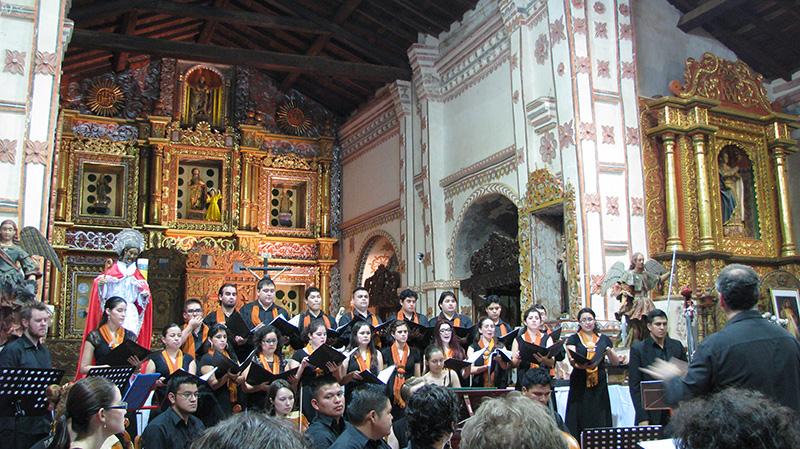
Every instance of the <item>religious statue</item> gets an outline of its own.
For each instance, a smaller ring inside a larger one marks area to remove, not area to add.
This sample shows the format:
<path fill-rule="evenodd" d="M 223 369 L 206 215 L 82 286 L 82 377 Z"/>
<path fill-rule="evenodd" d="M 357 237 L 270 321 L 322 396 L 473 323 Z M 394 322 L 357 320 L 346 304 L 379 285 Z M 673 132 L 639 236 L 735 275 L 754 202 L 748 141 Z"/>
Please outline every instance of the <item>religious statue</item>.
<path fill-rule="evenodd" d="M 96 200 L 93 205 L 95 214 L 104 215 L 108 215 L 110 211 L 109 206 L 112 198 L 107 194 L 111 192 L 111 190 L 109 183 L 110 176 L 106 175 L 99 175 L 96 185 Z"/>
<path fill-rule="evenodd" d="M 144 238 L 141 233 L 133 229 L 124 229 L 117 234 L 114 241 L 114 249 L 119 255 L 119 259 L 115 263 L 107 262 L 105 271 L 95 278 L 91 289 L 83 338 L 86 339 L 87 335 L 97 327 L 101 317 L 105 302 L 108 298 L 116 296 L 125 299 L 128 305 L 123 327 L 136 335 L 138 344 L 149 349 L 152 335 L 152 301 L 150 289 L 147 281 L 137 265 L 137 259 L 144 247 Z"/>
<path fill-rule="evenodd" d="M 623 262 L 616 262 L 609 270 L 601 286 L 601 290 L 604 295 L 609 288 L 613 288 L 612 293 L 622 303 L 619 310 L 615 315 L 619 321 L 624 315 L 628 330 L 628 337 L 624 345 L 629 347 L 632 342 L 644 339 L 648 334 L 645 316 L 656 307 L 648 293 L 669 277 L 669 272 L 658 262 L 651 259 L 645 263 L 644 255 L 638 252 L 633 254 L 630 265 L 626 271 Z"/>
<path fill-rule="evenodd" d="M 190 117 L 193 123 L 197 123 L 200 121 L 211 121 L 212 100 L 211 89 L 204 73 L 202 73 L 199 78 L 198 82 L 194 85 L 190 86 L 190 109 L 189 111 Z"/>
<path fill-rule="evenodd" d="M 221 221 L 221 210 L 220 205 L 222 197 L 222 193 L 218 189 L 214 188 L 209 188 L 206 200 L 207 208 L 205 214 L 205 220 L 210 221 Z"/>
<path fill-rule="evenodd" d="M 291 227 L 292 223 L 293 212 L 292 211 L 293 201 L 290 194 L 291 190 L 287 189 L 282 190 L 279 198 L 278 213 L 278 221 L 281 226 Z"/>
<path fill-rule="evenodd" d="M 204 209 L 205 210 L 207 202 L 207 187 L 205 181 L 202 180 L 200 176 L 200 169 L 195 167 L 191 171 L 192 176 L 189 185 L 189 209 L 188 218 L 199 219 L 203 219 L 205 215 Z"/>
<path fill-rule="evenodd" d="M 735 160 L 731 160 L 731 155 L 729 151 L 723 151 L 720 155 L 721 158 L 719 166 L 720 184 L 722 200 L 722 204 L 723 226 L 729 231 L 733 231 L 734 236 L 744 233 L 744 216 L 743 212 L 744 184 L 739 167 Z"/>
<path fill-rule="evenodd" d="M 4 220 L 0 225 L 0 282 L 3 286 L 0 290 L 0 344 L 4 344 L 10 334 L 21 335 L 18 320 L 15 319 L 14 314 L 22 305 L 35 300 L 36 290 L 36 278 L 42 276 L 38 265 L 24 249 L 20 246 L 17 233 L 17 227 L 15 222 L 11 220 Z"/>
<path fill-rule="evenodd" d="M 369 293 L 371 305 L 375 306 L 380 309 L 397 309 L 398 300 L 397 289 L 399 288 L 401 279 L 399 273 L 390 271 L 385 265 L 380 264 L 373 275 L 364 282 L 364 286 Z"/>

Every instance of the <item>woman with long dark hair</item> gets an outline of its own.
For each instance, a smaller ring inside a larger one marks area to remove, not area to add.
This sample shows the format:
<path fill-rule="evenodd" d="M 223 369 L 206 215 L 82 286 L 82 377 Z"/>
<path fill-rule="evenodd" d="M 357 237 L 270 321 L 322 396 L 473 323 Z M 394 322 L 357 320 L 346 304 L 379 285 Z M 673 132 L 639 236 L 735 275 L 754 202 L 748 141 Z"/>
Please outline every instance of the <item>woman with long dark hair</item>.
<path fill-rule="evenodd" d="M 164 405 L 166 397 L 166 384 L 168 377 L 178 370 L 181 369 L 191 374 L 196 374 L 196 362 L 191 355 L 183 353 L 180 348 L 180 341 L 182 329 L 177 323 L 169 323 L 162 331 L 162 343 L 164 347 L 162 351 L 152 355 L 146 365 L 144 371 L 146 374 L 157 373 L 161 376 L 156 383 L 156 388 L 154 391 L 154 405 Z M 152 420 L 155 416 L 151 410 L 150 420 Z"/>
<path fill-rule="evenodd" d="M 127 311 L 127 302 L 122 297 L 112 297 L 105 301 L 102 317 L 97 328 L 88 334 L 81 352 L 82 356 L 79 362 L 79 377 L 86 375 L 91 368 L 100 367 L 107 367 L 107 365 L 98 365 L 96 361 L 101 360 L 126 339 L 136 342 L 136 335 L 124 328 L 123 324 Z M 142 362 L 137 357 L 133 356 L 128 359 L 128 363 L 138 370 Z"/>
<path fill-rule="evenodd" d="M 47 449 L 99 449 L 108 438 L 124 431 L 124 422 L 127 405 L 121 401 L 121 395 L 118 388 L 106 378 L 91 377 L 79 380 L 69 388 L 65 401 L 64 414 L 60 416 L 56 424 L 54 437 Z M 69 433 L 70 428 L 74 433 L 76 437 L 71 441 Z"/>
<path fill-rule="evenodd" d="M 228 350 L 228 328 L 223 324 L 217 323 L 210 328 L 209 339 L 211 346 L 208 353 L 202 356 L 198 365 L 201 375 L 206 375 L 216 368 L 224 365 L 224 357 L 238 363 L 235 352 Z M 239 374 L 228 371 L 218 376 L 216 372 L 208 378 L 208 382 L 221 409 L 223 419 L 231 415 L 239 400 L 238 389 L 239 383 L 243 381 L 243 377 Z M 206 419 L 202 418 L 207 427 L 216 423 L 206 423 Z"/>
<path fill-rule="evenodd" d="M 569 358 L 573 368 L 570 377 L 570 388 L 567 402 L 566 417 L 566 424 L 573 436 L 578 440 L 583 429 L 601 427 L 609 427 L 613 426 L 605 363 L 606 355 L 612 365 L 618 365 L 621 361 L 612 348 L 612 342 L 608 337 L 600 333 L 597 325 L 595 312 L 589 308 L 583 308 L 578 312 L 579 330 L 567 339 L 566 347 L 589 360 L 599 357 L 599 361 L 591 364 L 578 363 L 570 353 Z"/>
<path fill-rule="evenodd" d="M 288 359 L 284 360 L 280 352 L 281 342 L 282 336 L 279 330 L 270 325 L 265 325 L 256 330 L 252 337 L 252 341 L 253 345 L 256 349 L 256 353 L 252 357 L 251 364 L 243 371 L 242 376 L 247 379 L 252 365 L 256 365 L 273 374 L 277 375 L 299 366 L 299 363 L 292 359 Z M 245 381 L 242 385 L 244 392 L 248 394 L 248 408 L 265 409 L 266 405 L 266 394 L 270 386 L 269 382 L 252 385 Z"/>

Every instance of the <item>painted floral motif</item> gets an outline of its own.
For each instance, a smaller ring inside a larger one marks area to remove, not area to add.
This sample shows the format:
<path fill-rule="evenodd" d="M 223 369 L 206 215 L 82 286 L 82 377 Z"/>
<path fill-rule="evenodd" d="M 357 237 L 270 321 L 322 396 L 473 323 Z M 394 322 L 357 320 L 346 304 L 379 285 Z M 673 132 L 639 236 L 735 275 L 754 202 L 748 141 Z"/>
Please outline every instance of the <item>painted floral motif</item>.
<path fill-rule="evenodd" d="M 608 38 L 607 27 L 607 23 L 603 22 L 595 22 L 595 38 Z"/>
<path fill-rule="evenodd" d="M 581 122 L 579 126 L 578 135 L 579 140 L 586 141 L 584 140 L 592 141 L 596 141 L 596 131 L 594 123 L 588 122 Z"/>
<path fill-rule="evenodd" d="M 599 194 L 595 193 L 595 194 L 586 193 L 584 196 L 584 201 L 587 212 L 595 212 L 600 213 L 600 198 Z"/>
<path fill-rule="evenodd" d="M 549 164 L 555 157 L 555 150 L 556 144 L 555 137 L 553 132 L 549 132 L 543 135 L 539 149 L 542 161 Z"/>
<path fill-rule="evenodd" d="M 35 55 L 34 66 L 34 73 L 38 74 L 49 75 L 55 75 L 56 71 L 56 54 L 54 53 L 37 51 Z"/>
<path fill-rule="evenodd" d="M 607 215 L 619 216 L 619 201 L 618 197 L 614 196 L 606 196 L 606 211 Z"/>
<path fill-rule="evenodd" d="M 630 15 L 630 9 L 629 5 L 624 3 L 620 3 L 618 7 L 618 10 L 621 15 L 626 17 Z"/>
<path fill-rule="evenodd" d="M 570 145 L 574 145 L 574 127 L 573 122 L 571 119 L 570 121 L 558 126 L 559 136 L 559 148 L 562 149 Z"/>
<path fill-rule="evenodd" d="M 563 62 L 561 63 L 559 63 L 557 67 L 557 73 L 559 76 L 563 76 L 565 72 L 565 66 Z"/>
<path fill-rule="evenodd" d="M 427 128 L 427 120 L 426 116 L 422 116 L 420 119 L 420 125 L 423 130 Z"/>
<path fill-rule="evenodd" d="M 632 27 L 630 24 L 621 24 L 620 27 L 620 39 L 631 40 L 633 36 Z"/>
<path fill-rule="evenodd" d="M 585 18 L 574 18 L 573 21 L 573 30 L 575 34 L 586 34 L 587 30 L 587 23 Z"/>
<path fill-rule="evenodd" d="M 519 90 L 515 90 L 512 95 L 512 100 L 515 104 L 519 102 L 520 94 Z"/>
<path fill-rule="evenodd" d="M 512 70 L 517 68 L 519 63 L 519 59 L 517 54 L 515 53 L 511 55 L 510 61 L 510 65 L 512 69 Z"/>
<path fill-rule="evenodd" d="M 644 216 L 643 198 L 639 197 L 631 197 L 631 216 Z"/>
<path fill-rule="evenodd" d="M 547 56 L 547 36 L 544 34 L 540 34 L 535 44 L 535 49 L 534 54 L 537 64 L 542 65 L 545 63 Z"/>
<path fill-rule="evenodd" d="M 582 9 L 583 7 L 583 0 L 572 0 L 572 4 L 574 8 L 578 9 Z"/>
<path fill-rule="evenodd" d="M 606 10 L 605 6 L 602 2 L 598 1 L 593 4 L 593 8 L 596 13 L 599 14 L 604 14 Z"/>
<path fill-rule="evenodd" d="M 6 49 L 6 56 L 4 68 L 4 72 L 15 74 L 23 75 L 26 55 L 26 52 L 11 50 Z"/>
<path fill-rule="evenodd" d="M 47 151 L 48 147 L 47 142 L 41 141 L 31 141 L 29 140 L 25 142 L 25 164 L 40 164 L 45 165 L 47 161 Z"/>
<path fill-rule="evenodd" d="M 594 275 L 594 273 L 591 277 L 591 294 L 595 294 L 602 295 L 601 289 L 602 283 L 605 277 L 605 274 Z"/>
<path fill-rule="evenodd" d="M 610 65 L 609 61 L 602 60 L 598 60 L 597 65 L 597 76 L 600 78 L 610 78 Z"/>
<path fill-rule="evenodd" d="M 626 145 L 638 145 L 640 142 L 640 137 L 638 128 L 634 127 L 626 127 Z"/>
<path fill-rule="evenodd" d="M 454 217 L 454 209 L 452 200 L 445 203 L 445 222 L 449 222 L 453 221 Z"/>
<path fill-rule="evenodd" d="M 635 66 L 634 62 L 621 62 L 622 70 L 621 77 L 624 79 L 634 79 L 635 75 Z"/>
<path fill-rule="evenodd" d="M 431 230 L 430 225 L 426 224 L 424 227 L 424 235 L 426 236 L 430 235 Z"/>
<path fill-rule="evenodd" d="M 3 162 L 13 164 L 15 163 L 16 155 L 16 151 L 17 141 L 8 139 L 0 139 L 0 162 Z"/>
<path fill-rule="evenodd" d="M 602 131 L 602 144 L 615 144 L 615 131 L 613 125 L 601 125 Z"/>
<path fill-rule="evenodd" d="M 582 73 L 589 74 L 591 67 L 590 57 L 576 57 L 576 73 Z"/>
<path fill-rule="evenodd" d="M 554 46 L 558 44 L 562 39 L 566 39 L 564 27 L 563 18 L 559 18 L 550 24 L 550 34 L 551 44 Z"/>

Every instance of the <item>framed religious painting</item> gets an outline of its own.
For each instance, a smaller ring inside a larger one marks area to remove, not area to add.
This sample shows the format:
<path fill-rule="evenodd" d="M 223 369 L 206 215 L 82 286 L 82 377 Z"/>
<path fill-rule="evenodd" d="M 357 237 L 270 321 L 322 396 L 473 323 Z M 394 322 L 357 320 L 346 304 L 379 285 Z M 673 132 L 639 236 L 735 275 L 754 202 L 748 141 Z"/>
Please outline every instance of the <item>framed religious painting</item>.
<path fill-rule="evenodd" d="M 285 155 L 276 157 L 266 161 L 264 165 L 272 165 L 262 171 L 259 181 L 258 202 L 262 208 L 260 214 L 258 227 L 260 231 L 276 235 L 300 237 L 313 237 L 316 225 L 318 210 L 317 174 L 313 162 L 291 155 Z"/>
<path fill-rule="evenodd" d="M 770 293 L 773 303 L 775 314 L 781 319 L 786 320 L 786 329 L 797 338 L 800 338 L 800 293 L 796 290 L 770 289 Z"/>

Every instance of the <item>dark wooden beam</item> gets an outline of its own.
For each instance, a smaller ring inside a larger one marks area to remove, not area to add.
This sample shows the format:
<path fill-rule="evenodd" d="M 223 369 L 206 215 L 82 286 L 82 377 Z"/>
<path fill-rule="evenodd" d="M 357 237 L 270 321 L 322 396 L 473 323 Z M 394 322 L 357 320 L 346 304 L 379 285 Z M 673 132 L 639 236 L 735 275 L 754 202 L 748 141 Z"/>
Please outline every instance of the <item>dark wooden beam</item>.
<path fill-rule="evenodd" d="M 214 18 L 206 20 L 199 34 L 197 41 L 198 44 L 208 44 L 216 28 L 219 21 Z M 226 6 L 229 0 L 214 0 L 212 7 L 215 8 L 222 8 Z"/>
<path fill-rule="evenodd" d="M 332 19 L 332 22 L 338 25 L 342 24 L 353 12 L 358 7 L 362 0 L 347 0 L 338 10 Z M 330 36 L 325 35 L 321 36 L 318 36 L 305 53 L 308 56 L 316 56 L 323 50 L 330 40 Z M 284 92 L 291 88 L 291 87 L 300 75 L 300 73 L 296 71 L 287 75 L 281 83 L 280 88 Z"/>
<path fill-rule="evenodd" d="M 744 4 L 749 0 L 706 0 L 690 11 L 686 13 L 679 19 L 678 28 L 685 32 L 688 32 L 698 27 L 700 27 L 730 10 Z"/>
<path fill-rule="evenodd" d="M 435 35 L 449 27 L 449 23 L 446 24 L 433 19 L 430 14 L 425 13 L 420 10 L 419 6 L 412 4 L 406 0 L 393 0 L 412 15 L 416 16 L 421 20 L 428 23 L 429 26 L 425 29 L 418 28 L 417 31 L 425 31 L 430 34 Z"/>
<path fill-rule="evenodd" d="M 136 27 L 138 16 L 138 12 L 134 10 L 128 12 L 123 16 L 121 28 L 121 33 L 125 35 L 131 35 L 135 34 Z M 129 55 L 127 52 L 114 52 L 112 60 L 112 66 L 114 71 L 118 73 L 126 69 Z"/>
<path fill-rule="evenodd" d="M 390 81 L 399 79 L 410 80 L 410 69 L 370 64 L 337 61 L 327 58 L 285 54 L 269 51 L 258 51 L 145 38 L 136 36 L 126 36 L 80 29 L 75 29 L 71 45 L 84 48 L 115 50 L 208 62 L 248 66 L 280 72 L 291 72 L 296 70 L 306 73 L 320 73 L 342 78 Z"/>
<path fill-rule="evenodd" d="M 738 57 L 744 61 L 767 79 L 780 77 L 788 80 L 792 79 L 790 69 L 778 63 L 764 53 L 762 49 L 756 47 L 749 42 L 749 40 L 738 37 L 721 26 L 717 25 L 707 24 L 705 28 L 713 35 L 719 39 L 722 43 L 736 53 Z"/>
<path fill-rule="evenodd" d="M 116 17 L 129 11 L 134 10 L 146 4 L 151 3 L 151 0 L 96 0 L 95 2 L 87 6 L 71 8 L 67 16 L 83 27 L 83 22 L 90 20 L 93 22 L 109 17 Z"/>

